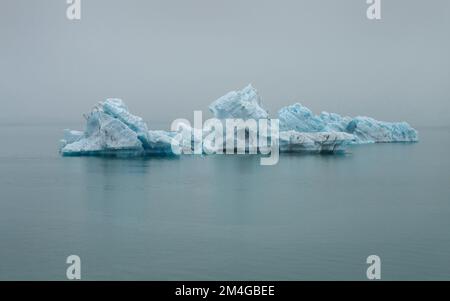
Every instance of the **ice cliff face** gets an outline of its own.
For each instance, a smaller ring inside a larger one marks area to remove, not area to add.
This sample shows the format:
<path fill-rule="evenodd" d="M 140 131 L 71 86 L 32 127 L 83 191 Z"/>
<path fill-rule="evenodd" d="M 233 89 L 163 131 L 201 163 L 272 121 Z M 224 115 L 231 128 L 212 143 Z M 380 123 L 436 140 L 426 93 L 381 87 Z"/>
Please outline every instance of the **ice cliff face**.
<path fill-rule="evenodd" d="M 120 121 L 124 124 L 131 130 L 136 133 L 138 138 L 142 143 L 144 148 L 150 147 L 149 134 L 148 128 L 146 124 L 141 117 L 135 116 L 131 114 L 126 106 L 121 99 L 109 99 L 102 103 L 102 109 L 104 113 Z"/>
<path fill-rule="evenodd" d="M 326 133 L 328 130 L 321 126 L 320 121 L 311 119 L 307 121 L 307 125 L 303 125 L 299 122 L 293 122 L 296 126 L 291 128 L 285 127 L 280 127 L 280 137 L 279 146 L 281 152 L 338 152 L 342 151 L 350 144 L 356 141 L 354 136 L 341 130 L 337 129 L 331 133 Z M 210 105 L 210 109 L 216 118 L 221 119 L 227 118 L 256 119 L 268 119 L 269 115 L 266 110 L 262 108 L 262 101 L 256 90 L 250 85 L 241 90 L 230 92 L 218 99 Z M 307 114 L 299 114 L 298 119 L 302 120 Z M 311 128 L 316 129 L 311 132 Z M 312 116 L 312 112 L 308 113 Z"/>
<path fill-rule="evenodd" d="M 61 149 L 61 153 L 66 156 L 75 155 L 108 155 L 139 156 L 147 154 L 164 154 L 171 153 L 171 133 L 162 131 L 149 131 L 146 124 L 141 118 L 130 113 L 124 103 L 119 99 L 108 99 L 102 102 L 90 112 L 86 118 L 86 128 L 84 132 L 65 130 Z"/>
<path fill-rule="evenodd" d="M 268 118 L 268 113 L 261 106 L 261 99 L 256 89 L 250 85 L 239 91 L 232 91 L 221 97 L 212 103 L 209 108 L 216 118 L 221 119 L 231 118 L 251 119 L 255 119 L 255 120 Z"/>
<path fill-rule="evenodd" d="M 398 142 L 414 142 L 418 141 L 418 132 L 405 122 L 387 122 L 379 121 L 369 117 L 343 117 L 338 114 L 333 113 L 323 112 L 319 115 L 315 115 L 307 108 L 298 103 L 293 105 L 282 108 L 279 112 L 278 117 L 280 121 L 280 129 L 283 131 L 294 130 L 300 132 L 343 132 L 355 135 L 355 143 Z"/>
<path fill-rule="evenodd" d="M 355 137 L 351 134 L 340 132 L 323 132 L 307 133 L 292 130 L 288 131 L 284 131 L 280 132 L 280 152 L 299 152 L 322 153 L 335 153 L 344 152 L 349 145 L 350 144 L 355 141 Z"/>

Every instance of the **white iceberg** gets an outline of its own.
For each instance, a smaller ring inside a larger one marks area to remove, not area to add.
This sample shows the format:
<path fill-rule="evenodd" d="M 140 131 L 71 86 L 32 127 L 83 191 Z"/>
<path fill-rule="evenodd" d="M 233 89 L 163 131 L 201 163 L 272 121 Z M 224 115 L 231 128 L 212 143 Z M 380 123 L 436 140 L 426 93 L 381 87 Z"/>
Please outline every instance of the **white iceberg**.
<path fill-rule="evenodd" d="M 172 154 L 171 147 L 171 140 L 174 134 L 164 131 L 149 131 L 146 124 L 141 118 L 130 113 L 124 103 L 119 99 L 109 99 L 100 103 L 87 115 L 86 128 L 84 132 L 69 130 L 64 130 L 64 137 L 61 141 L 61 153 L 66 156 L 93 155 L 142 156 L 148 154 Z"/>
<path fill-rule="evenodd" d="M 284 131 L 280 132 L 280 137 L 279 144 L 280 152 L 295 152 L 318 153 L 343 153 L 349 145 L 355 141 L 354 135 L 341 132 L 319 132 L 311 133 L 299 132 L 291 130 L 292 131 Z"/>
<path fill-rule="evenodd" d="M 389 122 L 379 121 L 369 117 L 365 117 L 361 116 L 353 118 L 333 113 L 323 112 L 319 115 L 315 115 L 306 107 L 296 102 L 296 104 L 282 108 L 279 112 L 278 117 L 280 121 L 280 130 L 285 131 L 294 130 L 300 132 L 343 132 L 355 135 L 355 143 L 361 144 L 366 143 L 393 142 L 418 142 L 418 132 L 406 122 Z"/>
<path fill-rule="evenodd" d="M 340 152 L 346 149 L 349 144 L 354 143 L 356 139 L 353 135 L 339 131 L 334 131 L 331 133 L 326 133 L 321 126 L 314 126 L 317 130 L 313 132 L 309 130 L 315 121 L 312 119 L 310 127 L 280 128 L 280 139 L 279 144 L 280 152 Z M 220 119 L 224 119 L 228 118 L 235 119 L 239 118 L 244 120 L 253 119 L 268 119 L 269 115 L 266 110 L 262 107 L 262 101 L 256 89 L 250 85 L 239 91 L 232 91 L 213 102 L 209 107 L 216 118 Z"/>
<path fill-rule="evenodd" d="M 84 133 L 81 131 L 66 129 L 65 129 L 63 133 L 63 139 L 60 141 L 62 145 L 62 147 L 68 144 L 70 144 L 79 140 L 83 137 Z"/>
<path fill-rule="evenodd" d="M 131 114 L 126 105 L 119 99 L 111 98 L 99 103 L 86 117 L 86 128 L 83 132 L 65 129 L 61 145 L 60 152 L 66 156 L 92 155 L 135 156 L 158 155 L 174 155 L 173 145 L 185 150 L 194 150 L 210 132 L 206 131 L 195 131 L 188 125 L 181 124 L 177 132 L 150 130 L 142 118 Z M 338 114 L 323 112 L 319 115 L 315 115 L 307 108 L 298 103 L 281 109 L 278 114 L 280 128 L 278 146 L 280 152 L 311 152 L 318 153 L 329 152 L 334 153 L 343 151 L 351 144 L 355 144 L 379 142 L 413 142 L 418 141 L 418 132 L 405 122 L 388 122 L 378 121 L 369 117 L 343 117 Z M 225 119 L 261 120 L 270 118 L 268 112 L 262 107 L 261 98 L 253 87 L 250 85 L 239 91 L 233 91 L 216 100 L 209 107 L 220 123 Z M 260 134 L 269 141 L 277 137 L 268 137 L 257 129 L 257 133 L 247 128 L 244 142 L 234 137 L 235 146 L 243 142 L 246 148 L 251 144 L 249 139 Z M 225 149 L 225 145 L 209 146 L 203 143 L 201 151 L 208 154 L 221 152 Z M 179 141 L 179 133 L 187 132 L 192 134 L 185 140 Z"/>
<path fill-rule="evenodd" d="M 222 119 L 231 118 L 235 119 L 239 118 L 244 120 L 249 119 L 265 119 L 269 116 L 266 110 L 261 107 L 261 99 L 256 89 L 250 85 L 239 91 L 232 91 L 221 97 L 212 103 L 209 108 L 217 119 Z"/>
<path fill-rule="evenodd" d="M 149 130 L 148 133 L 148 147 L 145 148 L 145 154 L 162 155 L 173 155 L 174 153 L 172 149 L 172 143 L 175 136 L 177 132 L 172 132 L 160 130 Z"/>

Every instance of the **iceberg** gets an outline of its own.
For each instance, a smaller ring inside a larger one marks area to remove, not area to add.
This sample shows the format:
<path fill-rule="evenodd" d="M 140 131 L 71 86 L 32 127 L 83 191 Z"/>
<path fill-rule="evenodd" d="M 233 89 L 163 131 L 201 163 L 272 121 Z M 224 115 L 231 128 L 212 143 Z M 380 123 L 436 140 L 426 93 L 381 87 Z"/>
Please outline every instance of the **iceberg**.
<path fill-rule="evenodd" d="M 129 128 L 122 122 L 101 111 L 96 111 L 89 114 L 87 121 L 87 127 L 84 133 L 79 139 L 64 146 L 61 151 L 63 155 L 92 155 L 96 154 L 101 155 L 106 155 L 113 152 L 119 151 L 133 153 L 139 153 L 143 152 L 142 142 L 138 138 L 137 134 Z"/>
<path fill-rule="evenodd" d="M 317 153 L 344 153 L 348 146 L 356 140 L 354 135 L 342 132 L 319 132 L 311 133 L 299 132 L 291 130 L 292 131 L 284 131 L 280 132 L 280 137 L 279 144 L 280 152 L 294 152 Z"/>
<path fill-rule="evenodd" d="M 102 110 L 107 114 L 121 121 L 133 131 L 136 133 L 138 138 L 142 143 L 145 148 L 150 147 L 148 128 L 146 124 L 141 117 L 135 116 L 131 114 L 126 106 L 121 99 L 110 98 L 102 104 Z"/>
<path fill-rule="evenodd" d="M 149 140 L 148 147 L 144 149 L 146 154 L 161 155 L 173 155 L 174 153 L 172 150 L 172 143 L 175 136 L 177 132 L 172 132 L 160 130 L 149 130 L 148 133 Z"/>
<path fill-rule="evenodd" d="M 315 115 L 306 107 L 298 103 L 285 107 L 280 110 L 278 116 L 280 123 L 280 130 L 285 131 L 294 130 L 300 132 L 343 132 L 355 135 L 355 144 L 390 142 L 418 142 L 418 132 L 406 122 L 391 122 L 379 121 L 369 117 L 359 116 L 354 118 L 333 113 L 323 112 L 319 115 Z"/>
<path fill-rule="evenodd" d="M 86 128 L 84 132 L 69 130 L 64 130 L 64 137 L 61 141 L 61 154 L 65 156 L 98 155 L 105 156 L 109 155 L 120 156 L 141 156 L 149 154 L 172 154 L 171 148 L 171 144 L 174 133 L 163 131 L 149 131 L 147 125 L 141 118 L 130 113 L 121 99 L 108 99 L 98 104 L 86 117 Z"/>
<path fill-rule="evenodd" d="M 196 131 L 188 124 L 182 124 L 174 131 L 150 130 L 144 120 L 140 117 L 132 114 L 122 100 L 115 98 L 110 98 L 100 102 L 86 116 L 86 126 L 84 131 L 65 129 L 60 144 L 60 151 L 63 156 L 80 156 L 87 155 L 110 156 L 126 156 L 175 155 L 173 146 L 186 150 L 197 150 L 200 142 L 200 152 L 194 152 L 203 154 L 222 153 L 225 149 L 225 145 L 210 145 L 202 142 L 206 136 L 211 134 L 211 130 Z M 413 142 L 418 141 L 418 132 L 405 122 L 389 122 L 379 121 L 372 118 L 359 116 L 354 118 L 326 112 L 316 115 L 306 107 L 298 103 L 283 108 L 278 112 L 279 126 L 279 135 L 278 148 L 280 152 L 336 153 L 345 151 L 350 144 L 357 144 L 383 142 Z M 213 102 L 209 108 L 220 123 L 227 119 L 258 120 L 269 119 L 269 114 L 262 106 L 261 98 L 256 89 L 249 85 L 243 89 L 230 92 Z M 234 137 L 235 145 L 244 145 L 248 149 L 251 137 L 261 136 L 271 142 L 275 138 L 262 133 L 258 128 L 254 129 L 246 128 L 244 142 L 242 138 Z M 178 140 L 181 133 L 191 135 L 185 140 Z"/>
<path fill-rule="evenodd" d="M 266 110 L 261 107 L 261 99 L 256 89 L 251 86 L 253 85 L 249 85 L 240 91 L 232 91 L 221 97 L 212 103 L 209 108 L 216 118 L 221 119 L 231 118 L 234 119 L 256 119 L 254 120 L 263 119 L 267 119 L 269 116 Z"/>
<path fill-rule="evenodd" d="M 346 133 L 342 130 L 337 130 L 332 132 L 328 132 L 318 119 L 316 120 L 311 118 L 307 123 L 307 127 L 295 121 L 295 127 L 280 127 L 280 137 L 279 146 L 280 152 L 312 152 L 316 153 L 329 152 L 341 152 L 345 150 L 347 146 L 354 143 L 356 139 L 352 134 Z M 230 118 L 234 119 L 239 118 L 244 120 L 253 119 L 268 119 L 269 115 L 266 110 L 262 107 L 262 101 L 257 91 L 252 85 L 250 85 L 239 91 L 233 91 L 221 97 L 211 104 L 209 108 L 216 118 L 221 119 Z M 316 129 L 313 131 L 309 130 L 312 128 Z M 310 111 L 309 115 L 313 116 Z"/>
<path fill-rule="evenodd" d="M 77 141 L 81 139 L 84 133 L 81 131 L 72 130 L 68 129 L 65 129 L 63 133 L 63 138 L 61 141 L 62 147 L 63 147 L 68 144 L 70 144 Z"/>

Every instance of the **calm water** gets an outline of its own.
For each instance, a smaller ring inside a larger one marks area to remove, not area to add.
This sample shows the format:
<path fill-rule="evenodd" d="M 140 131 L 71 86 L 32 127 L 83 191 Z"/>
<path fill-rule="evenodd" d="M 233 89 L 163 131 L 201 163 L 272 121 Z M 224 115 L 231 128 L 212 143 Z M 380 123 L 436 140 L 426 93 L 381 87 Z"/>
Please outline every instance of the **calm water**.
<path fill-rule="evenodd" d="M 68 255 L 77 253 L 82 259 L 82 279 L 197 280 L 238 280 L 365 279 L 367 256 L 375 253 L 382 258 L 382 279 L 450 279 L 450 155 L 450 128 L 420 129 L 421 142 L 417 144 L 389 144 L 352 147 L 351 154 L 340 156 L 287 155 L 281 157 L 277 166 L 260 166 L 258 157 L 245 156 L 184 157 L 180 159 L 145 159 L 61 158 L 56 151 L 63 126 L 22 126 L 0 125 L 0 279 L 46 279 L 64 280 L 67 266 L 65 260 Z"/>

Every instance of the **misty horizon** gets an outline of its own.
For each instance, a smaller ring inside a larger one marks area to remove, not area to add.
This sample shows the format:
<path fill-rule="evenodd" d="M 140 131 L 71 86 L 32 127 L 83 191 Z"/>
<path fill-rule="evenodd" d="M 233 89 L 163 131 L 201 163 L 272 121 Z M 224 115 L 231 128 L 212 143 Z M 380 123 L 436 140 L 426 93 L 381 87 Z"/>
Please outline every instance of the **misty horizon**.
<path fill-rule="evenodd" d="M 351 116 L 367 116 L 386 121 L 406 121 L 415 127 L 428 126 L 447 126 L 450 112 L 450 42 L 446 32 L 450 24 L 450 4 L 446 1 L 407 1 L 383 2 L 383 19 L 374 23 L 365 17 L 366 1 L 339 3 L 332 1 L 224 1 L 212 3 L 207 0 L 150 2 L 140 1 L 83 1 L 81 20 L 74 22 L 65 19 L 66 1 L 42 4 L 35 2 L 20 0 L 3 3 L 0 21 L 1 98 L 0 123 L 83 123 L 82 114 L 88 112 L 97 102 L 111 97 L 123 99 L 132 112 L 144 118 L 149 124 L 156 123 L 170 124 L 176 118 L 192 119 L 194 110 L 200 110 L 209 115 L 208 104 L 230 91 L 241 89 L 250 83 L 259 91 L 263 106 L 273 118 L 282 107 L 299 102 L 311 109 L 316 114 L 325 111 Z"/>

